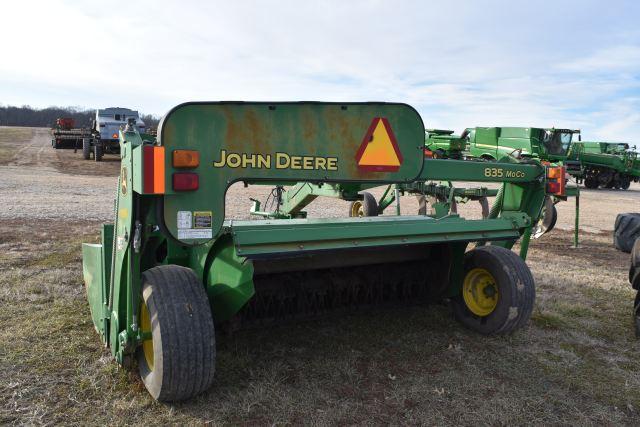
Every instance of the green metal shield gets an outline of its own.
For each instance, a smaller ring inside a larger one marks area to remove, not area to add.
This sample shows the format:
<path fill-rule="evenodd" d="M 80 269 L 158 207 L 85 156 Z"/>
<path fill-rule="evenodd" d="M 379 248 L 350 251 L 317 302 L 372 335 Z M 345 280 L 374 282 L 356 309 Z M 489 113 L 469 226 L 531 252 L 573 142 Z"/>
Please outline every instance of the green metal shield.
<path fill-rule="evenodd" d="M 165 176 L 164 221 L 169 231 L 176 239 L 189 244 L 205 243 L 215 237 L 220 231 L 224 218 L 224 195 L 229 185 L 236 181 L 266 181 L 288 183 L 300 181 L 323 182 L 365 182 L 396 183 L 413 181 L 419 176 L 423 165 L 424 126 L 420 116 L 413 108 L 405 104 L 379 103 L 258 103 L 223 102 L 219 103 L 187 103 L 174 108 L 165 117 L 160 125 L 159 142 L 165 149 Z M 200 156 L 200 166 L 190 169 L 175 168 L 171 162 L 174 150 L 197 150 Z M 177 191 L 173 186 L 176 173 L 194 173 L 198 175 L 199 187 L 196 191 Z"/>

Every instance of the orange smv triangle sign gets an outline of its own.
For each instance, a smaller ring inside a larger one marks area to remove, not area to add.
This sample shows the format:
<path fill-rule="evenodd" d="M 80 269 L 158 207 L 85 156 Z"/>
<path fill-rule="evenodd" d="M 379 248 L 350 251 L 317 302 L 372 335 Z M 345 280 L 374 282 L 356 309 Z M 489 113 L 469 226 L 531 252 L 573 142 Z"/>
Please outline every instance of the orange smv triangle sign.
<path fill-rule="evenodd" d="M 355 156 L 358 168 L 362 170 L 372 171 L 393 172 L 397 171 L 402 163 L 403 159 L 397 144 L 395 136 L 387 119 L 380 117 L 375 117 L 372 122 Z"/>

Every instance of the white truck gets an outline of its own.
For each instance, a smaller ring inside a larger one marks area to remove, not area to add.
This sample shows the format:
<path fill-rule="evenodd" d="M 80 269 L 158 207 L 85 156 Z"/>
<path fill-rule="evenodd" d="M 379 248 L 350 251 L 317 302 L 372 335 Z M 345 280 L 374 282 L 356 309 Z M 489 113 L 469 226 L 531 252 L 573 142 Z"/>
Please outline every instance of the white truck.
<path fill-rule="evenodd" d="M 93 153 L 94 161 L 101 161 L 104 154 L 119 154 L 119 130 L 129 123 L 133 124 L 140 133 L 145 133 L 146 127 L 144 122 L 140 119 L 138 111 L 119 107 L 110 107 L 96 110 L 96 116 L 91 125 L 91 136 L 83 139 L 83 158 L 88 161 Z"/>

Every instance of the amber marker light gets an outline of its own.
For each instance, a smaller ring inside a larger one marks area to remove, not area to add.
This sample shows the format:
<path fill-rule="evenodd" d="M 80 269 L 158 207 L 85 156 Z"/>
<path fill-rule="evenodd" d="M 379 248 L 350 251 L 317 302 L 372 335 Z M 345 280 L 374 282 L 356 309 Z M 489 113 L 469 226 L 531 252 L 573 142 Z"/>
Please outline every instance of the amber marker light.
<path fill-rule="evenodd" d="M 195 168 L 199 166 L 200 157 L 198 151 L 192 150 L 174 150 L 172 154 L 172 164 L 174 168 Z"/>

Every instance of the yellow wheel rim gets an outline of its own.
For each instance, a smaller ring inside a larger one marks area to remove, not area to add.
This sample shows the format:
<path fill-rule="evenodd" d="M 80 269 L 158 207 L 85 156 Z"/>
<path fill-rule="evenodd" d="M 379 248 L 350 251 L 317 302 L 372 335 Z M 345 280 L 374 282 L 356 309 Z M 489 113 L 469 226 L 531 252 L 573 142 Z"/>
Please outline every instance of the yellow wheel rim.
<path fill-rule="evenodd" d="M 474 268 L 468 272 L 464 279 L 463 288 L 463 298 L 468 309 L 475 315 L 483 317 L 492 313 L 497 305 L 499 297 L 498 286 L 493 276 L 487 270 L 480 268 Z"/>
<path fill-rule="evenodd" d="M 149 369 L 153 372 L 154 366 L 154 356 L 153 341 L 151 337 L 151 321 L 149 313 L 146 305 L 143 301 L 140 308 L 140 323 L 141 333 L 149 335 L 142 343 L 142 347 L 145 360 Z"/>
<path fill-rule="evenodd" d="M 364 217 L 364 212 L 363 203 L 360 201 L 354 201 L 351 206 L 351 216 L 354 217 Z"/>

